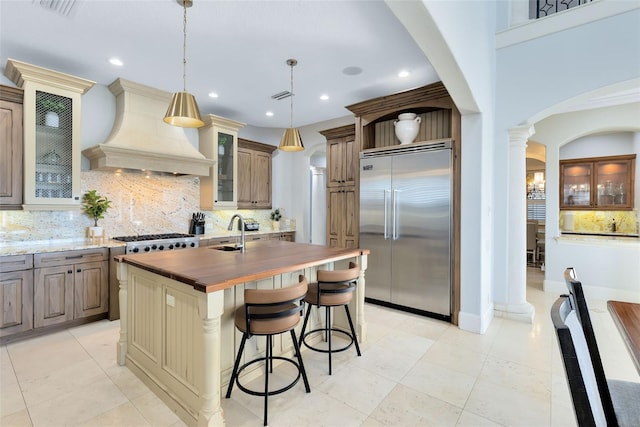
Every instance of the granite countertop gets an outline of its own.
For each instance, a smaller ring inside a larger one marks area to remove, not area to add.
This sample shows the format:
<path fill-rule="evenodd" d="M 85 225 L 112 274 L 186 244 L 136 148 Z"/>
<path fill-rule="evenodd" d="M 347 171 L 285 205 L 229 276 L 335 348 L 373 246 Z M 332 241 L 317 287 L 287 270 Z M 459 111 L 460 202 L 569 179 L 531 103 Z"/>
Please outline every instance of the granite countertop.
<path fill-rule="evenodd" d="M 77 239 L 60 239 L 38 240 L 28 240 L 17 242 L 12 241 L 0 242 L 0 256 L 19 255 L 64 251 L 88 249 L 122 247 L 126 244 L 116 240 L 100 238 L 79 238 Z M 217 230 L 198 236 L 201 240 L 215 238 L 241 236 L 240 230 Z M 270 234 L 282 232 L 295 232 L 295 229 L 282 229 L 278 230 L 266 229 L 258 231 L 247 231 L 245 236 Z"/>

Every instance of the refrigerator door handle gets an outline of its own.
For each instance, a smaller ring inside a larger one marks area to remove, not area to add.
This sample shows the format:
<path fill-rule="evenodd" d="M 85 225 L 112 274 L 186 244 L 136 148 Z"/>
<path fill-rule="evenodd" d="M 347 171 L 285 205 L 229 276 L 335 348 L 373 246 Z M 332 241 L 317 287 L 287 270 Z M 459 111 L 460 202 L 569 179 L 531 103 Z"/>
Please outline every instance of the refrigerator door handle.
<path fill-rule="evenodd" d="M 393 189 L 392 198 L 392 229 L 393 237 L 392 235 L 393 240 L 397 240 L 399 236 L 398 237 L 397 226 L 397 195 L 398 191 L 397 189 Z"/>
<path fill-rule="evenodd" d="M 388 233 L 388 202 L 387 193 L 388 193 L 392 192 L 390 191 L 392 190 L 386 189 L 384 191 L 384 239 L 387 240 L 389 236 Z"/>

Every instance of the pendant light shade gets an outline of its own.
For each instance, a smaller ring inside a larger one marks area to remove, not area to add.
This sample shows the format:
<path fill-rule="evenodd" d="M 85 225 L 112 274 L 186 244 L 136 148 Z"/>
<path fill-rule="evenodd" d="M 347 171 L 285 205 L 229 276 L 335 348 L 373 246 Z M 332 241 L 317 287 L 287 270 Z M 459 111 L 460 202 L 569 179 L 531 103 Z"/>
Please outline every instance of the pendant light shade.
<path fill-rule="evenodd" d="M 184 11 L 183 20 L 183 91 L 174 94 L 168 109 L 163 120 L 168 124 L 181 127 L 196 128 L 204 126 L 204 122 L 202 121 L 198 107 L 194 96 L 186 91 L 186 36 L 187 14 L 187 7 L 192 7 L 192 0 L 176 0 L 178 4 L 182 6 Z"/>
<path fill-rule="evenodd" d="M 185 92 L 176 92 L 173 96 L 170 104 L 165 116 L 164 121 L 168 124 L 181 127 L 196 128 L 202 127 L 204 125 L 195 98 L 192 94 Z"/>
<path fill-rule="evenodd" d="M 299 131 L 294 128 L 287 128 L 284 133 L 279 146 L 279 149 L 283 151 L 300 151 L 304 150 L 304 148 Z"/>
<path fill-rule="evenodd" d="M 291 105 L 290 103 L 291 112 L 290 127 L 286 129 L 284 133 L 278 148 L 283 151 L 301 151 L 305 149 L 298 129 L 293 128 L 293 98 L 294 94 L 293 89 L 293 67 L 297 65 L 297 60 L 293 59 L 289 59 L 285 62 L 291 67 L 291 88 L 290 93 Z"/>

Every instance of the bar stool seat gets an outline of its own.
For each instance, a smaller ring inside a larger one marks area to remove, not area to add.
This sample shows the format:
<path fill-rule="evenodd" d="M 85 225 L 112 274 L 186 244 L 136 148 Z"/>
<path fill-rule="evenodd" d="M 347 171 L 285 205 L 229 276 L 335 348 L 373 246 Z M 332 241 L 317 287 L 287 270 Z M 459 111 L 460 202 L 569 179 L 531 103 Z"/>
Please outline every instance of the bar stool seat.
<path fill-rule="evenodd" d="M 244 293 L 245 304 L 237 309 L 235 313 L 235 326 L 243 334 L 226 394 L 226 398 L 230 398 L 234 383 L 244 392 L 256 396 L 264 396 L 264 425 L 267 426 L 268 396 L 285 392 L 295 386 L 302 376 L 305 386 L 306 393 L 311 392 L 294 328 L 298 325 L 302 315 L 303 306 L 302 301 L 308 290 L 308 283 L 304 275 L 300 275 L 298 284 L 289 287 L 277 289 L 247 289 Z M 273 372 L 273 359 L 281 360 L 297 367 L 297 377 L 288 384 L 276 390 L 269 390 L 269 373 Z M 239 377 L 243 370 L 257 363 L 265 363 L 265 376 L 264 389 L 260 391 L 249 389 L 240 383 Z M 240 366 L 240 363 L 246 342 L 253 335 L 266 336 L 266 351 L 264 356 L 251 360 Z M 272 356 L 272 336 L 287 332 L 291 334 L 296 360 L 279 356 Z"/>
<path fill-rule="evenodd" d="M 300 347 L 303 345 L 314 351 L 328 353 L 329 363 L 329 374 L 332 375 L 332 353 L 345 351 L 355 344 L 357 355 L 361 357 L 361 353 L 348 305 L 351 301 L 356 288 L 360 270 L 357 264 L 350 262 L 348 270 L 337 270 L 333 271 L 317 270 L 317 282 L 309 285 L 304 301 L 308 306 L 300 336 Z M 306 331 L 307 325 L 311 310 L 314 305 L 318 307 L 325 307 L 325 327 Z M 350 330 L 346 331 L 333 327 L 331 317 L 331 308 L 344 306 Z M 320 332 L 325 333 L 328 348 L 321 348 L 314 346 L 307 342 L 307 336 Z M 348 343 L 342 347 L 334 348 L 332 342 L 332 336 L 335 332 L 348 338 Z"/>

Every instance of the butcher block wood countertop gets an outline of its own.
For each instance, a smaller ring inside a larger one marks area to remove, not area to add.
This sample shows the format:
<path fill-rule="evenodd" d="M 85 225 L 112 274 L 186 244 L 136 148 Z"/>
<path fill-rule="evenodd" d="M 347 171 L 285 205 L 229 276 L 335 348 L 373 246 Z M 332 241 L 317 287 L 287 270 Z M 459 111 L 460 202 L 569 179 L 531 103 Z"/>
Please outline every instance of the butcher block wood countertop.
<path fill-rule="evenodd" d="M 329 248 L 325 246 L 297 243 L 275 240 L 248 242 L 244 254 L 239 251 L 225 251 L 214 249 L 215 247 L 203 247 L 185 250 L 116 256 L 116 260 L 192 286 L 196 290 L 207 293 L 222 290 L 243 283 L 266 278 L 288 272 L 357 256 L 368 254 L 369 250 L 357 249 Z"/>

